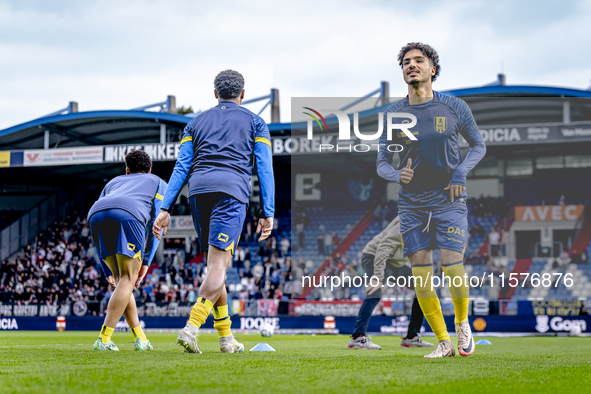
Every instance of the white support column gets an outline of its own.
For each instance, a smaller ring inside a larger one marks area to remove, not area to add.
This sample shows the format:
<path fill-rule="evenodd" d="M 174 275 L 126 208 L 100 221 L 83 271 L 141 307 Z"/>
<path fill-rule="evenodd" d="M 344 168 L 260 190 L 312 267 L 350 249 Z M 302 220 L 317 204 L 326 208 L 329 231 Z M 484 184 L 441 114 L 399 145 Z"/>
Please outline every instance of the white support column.
<path fill-rule="evenodd" d="M 49 140 L 50 134 L 49 130 L 45 130 L 44 133 L 44 149 L 49 149 Z"/>
<path fill-rule="evenodd" d="M 382 81 L 381 83 L 382 89 L 381 98 L 382 96 L 381 105 L 384 105 L 388 103 L 389 101 L 389 83 L 385 81 Z"/>
<path fill-rule="evenodd" d="M 166 143 L 166 126 L 165 124 L 161 124 L 160 127 L 160 143 L 162 144 Z"/>
<path fill-rule="evenodd" d="M 570 123 L 571 118 L 570 115 L 570 102 L 565 99 L 565 100 L 563 103 L 563 123 L 567 124 Z"/>
<path fill-rule="evenodd" d="M 271 98 L 271 123 L 280 123 L 280 116 L 279 97 L 279 93 L 278 89 L 273 88 L 270 93 L 272 97 Z"/>

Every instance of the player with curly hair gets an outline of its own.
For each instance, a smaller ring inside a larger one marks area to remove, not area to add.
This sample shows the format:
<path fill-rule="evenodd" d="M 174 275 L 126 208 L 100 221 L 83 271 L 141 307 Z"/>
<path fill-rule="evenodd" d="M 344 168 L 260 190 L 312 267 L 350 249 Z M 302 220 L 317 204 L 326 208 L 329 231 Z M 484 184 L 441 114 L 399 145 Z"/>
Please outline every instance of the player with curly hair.
<path fill-rule="evenodd" d="M 475 347 L 468 319 L 469 289 L 463 264 L 468 231 L 466 181 L 467 174 L 484 156 L 486 152 L 484 141 L 468 106 L 463 100 L 434 91 L 431 84 L 440 76 L 439 55 L 430 45 L 414 42 L 406 45 L 399 52 L 398 61 L 408 88 L 408 96 L 389 107 L 384 114 L 384 126 L 395 118 L 403 118 L 401 126 L 408 125 L 403 131 L 394 133 L 389 141 L 386 131 L 382 134 L 377 160 L 377 172 L 382 178 L 399 183 L 399 214 L 404 256 L 410 259 L 414 277 L 419 279 L 415 285 L 416 294 L 426 318 L 440 343 L 433 353 L 424 357 L 435 358 L 455 355 L 455 349 L 450 339 L 437 296 L 432 285 L 433 269 L 432 251 L 439 248 L 444 275 L 450 278 L 450 289 L 455 312 L 455 324 L 458 352 L 463 356 L 471 356 Z M 393 153 L 381 147 L 393 143 L 403 145 L 403 150 L 399 154 L 400 161 L 396 169 L 391 166 Z M 471 149 L 463 160 L 458 141 L 462 136 L 468 143 Z"/>

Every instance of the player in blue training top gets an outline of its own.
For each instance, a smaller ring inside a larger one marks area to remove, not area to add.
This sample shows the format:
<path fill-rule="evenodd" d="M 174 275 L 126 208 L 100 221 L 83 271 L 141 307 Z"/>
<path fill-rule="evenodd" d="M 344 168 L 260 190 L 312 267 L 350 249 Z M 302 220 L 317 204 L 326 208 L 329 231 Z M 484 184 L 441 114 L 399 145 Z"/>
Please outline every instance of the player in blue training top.
<path fill-rule="evenodd" d="M 387 121 L 394 113 L 402 119 L 394 118 L 393 124 L 413 123 L 412 114 L 416 117 L 417 124 L 407 129 L 408 134 L 401 129 L 395 131 L 390 141 L 386 133 L 381 135 L 377 163 L 378 174 L 387 180 L 400 183 L 399 196 L 399 213 L 404 253 L 411 261 L 417 297 L 424 314 L 439 342 L 435 351 L 425 358 L 455 356 L 455 350 L 448 334 L 437 295 L 431 285 L 433 273 L 432 250 L 436 248 L 440 250 L 442 268 L 445 275 L 451 278 L 450 289 L 454 306 L 458 352 L 464 356 L 471 356 L 475 347 L 468 319 L 469 289 L 463 265 L 464 253 L 468 236 L 466 174 L 485 156 L 486 148 L 480 132 L 466 103 L 460 99 L 432 91 L 432 83 L 440 73 L 439 57 L 434 49 L 422 43 L 409 43 L 399 51 L 398 60 L 403 72 L 403 77 L 408 86 L 408 96 L 387 109 L 384 115 L 384 126 L 387 131 Z M 387 149 L 389 144 L 400 144 L 404 149 L 399 153 L 400 163 L 396 170 L 390 165 L 394 154 Z M 462 136 L 468 143 L 471 149 L 463 160 L 460 152 L 459 140 Z"/>
<path fill-rule="evenodd" d="M 197 302 L 193 307 L 189 321 L 178 336 L 177 344 L 185 348 L 186 352 L 199 353 L 196 336 L 199 328 L 206 320 L 213 308 L 214 326 L 218 332 L 221 352 L 243 352 L 244 346 L 236 341 L 231 332 L 231 321 L 229 317 L 225 284 L 226 273 L 241 234 L 251 188 L 251 175 L 255 162 L 261 190 L 261 207 L 257 233 L 261 233 L 259 241 L 266 239 L 270 234 L 273 227 L 274 207 L 274 184 L 270 135 L 266 123 L 258 116 L 240 106 L 244 95 L 244 80 L 241 74 L 230 69 L 218 74 L 214 81 L 214 94 L 218 101 L 218 105 L 200 114 L 187 125 L 181 142 L 179 155 L 164 198 L 161 212 L 154 224 L 154 234 L 159 237 L 160 231 L 164 236 L 170 223 L 170 212 L 188 175 L 189 178 L 189 197 L 194 224 L 198 235 L 200 250 L 207 253 L 208 274 L 200 287 Z"/>
<path fill-rule="evenodd" d="M 99 338 L 94 345 L 93 350 L 104 350 L 119 351 L 110 338 L 118 322 L 123 314 L 134 336 L 135 350 L 152 350 L 152 346 L 141 328 L 133 295 L 133 287 L 137 289 L 144 278 L 160 241 L 153 235 L 152 226 L 161 207 L 167 184 L 156 175 L 151 174 L 152 162 L 148 154 L 142 151 L 135 150 L 128 153 L 125 159 L 126 167 L 126 174 L 113 179 L 106 185 L 99 198 L 92 207 L 88 215 L 93 241 L 97 248 L 100 260 L 109 283 L 115 289 L 109 301 L 107 313 Z"/>

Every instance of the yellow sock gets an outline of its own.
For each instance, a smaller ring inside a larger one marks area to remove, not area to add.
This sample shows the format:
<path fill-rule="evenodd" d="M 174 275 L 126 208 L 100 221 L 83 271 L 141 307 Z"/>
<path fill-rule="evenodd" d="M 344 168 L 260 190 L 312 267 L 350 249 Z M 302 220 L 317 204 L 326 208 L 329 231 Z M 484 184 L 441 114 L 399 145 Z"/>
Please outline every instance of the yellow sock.
<path fill-rule="evenodd" d="M 102 343 L 109 343 L 111 340 L 111 335 L 113 334 L 114 330 L 114 328 L 108 327 L 104 325 L 103 324 L 99 338 L 101 339 Z"/>
<path fill-rule="evenodd" d="M 433 275 L 433 269 L 432 265 L 427 266 L 412 267 L 413 276 L 423 279 L 416 280 L 415 289 L 418 300 L 425 317 L 431 328 L 439 341 L 446 340 L 450 340 L 442 313 L 439 300 L 435 291 L 431 289 L 431 283 Z"/>
<path fill-rule="evenodd" d="M 460 323 L 465 321 L 468 319 L 469 299 L 469 284 L 465 277 L 466 273 L 464 268 L 463 260 L 446 266 L 442 265 L 442 268 L 445 276 L 449 276 L 450 280 L 449 286 L 455 313 L 455 323 Z M 455 278 L 455 284 L 454 285 L 454 277 Z"/>
<path fill-rule="evenodd" d="M 214 328 L 216 328 L 218 332 L 219 337 L 228 336 L 232 335 L 231 330 L 231 321 L 230 317 L 228 313 L 228 305 L 222 305 L 224 306 L 215 307 L 213 308 L 214 320 Z"/>
<path fill-rule="evenodd" d="M 189 320 L 190 323 L 197 328 L 204 324 L 208 317 L 213 307 L 212 302 L 204 298 L 199 297 L 192 309 Z"/>
<path fill-rule="evenodd" d="M 134 337 L 134 342 L 138 337 L 142 342 L 146 342 L 147 340 L 146 335 L 145 335 L 141 326 L 136 327 L 131 329 L 132 332 Z"/>

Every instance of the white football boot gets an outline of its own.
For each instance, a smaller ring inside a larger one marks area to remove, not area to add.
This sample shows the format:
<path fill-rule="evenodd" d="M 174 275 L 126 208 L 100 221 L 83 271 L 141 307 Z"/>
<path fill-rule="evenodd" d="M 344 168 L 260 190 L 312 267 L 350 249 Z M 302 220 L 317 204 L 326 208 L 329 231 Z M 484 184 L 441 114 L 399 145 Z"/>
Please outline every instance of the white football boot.
<path fill-rule="evenodd" d="M 198 348 L 197 343 L 197 339 L 196 328 L 192 329 L 189 325 L 189 322 L 180 332 L 177 339 L 177 345 L 178 345 L 184 348 L 186 353 L 196 353 L 201 354 L 202 352 Z"/>
<path fill-rule="evenodd" d="M 475 349 L 475 345 L 472 334 L 469 321 L 467 320 L 461 323 L 455 323 L 455 328 L 457 336 L 457 343 L 458 351 L 461 356 L 471 356 Z"/>
<path fill-rule="evenodd" d="M 236 338 L 232 335 L 224 336 L 219 338 L 220 349 L 222 353 L 242 353 L 244 350 L 244 345 L 236 341 Z"/>
<path fill-rule="evenodd" d="M 153 350 L 153 347 L 149 340 L 146 340 L 146 342 L 142 342 L 138 336 L 134 344 L 134 350 L 137 351 L 149 351 Z"/>
<path fill-rule="evenodd" d="M 430 354 L 423 357 L 425 358 L 432 358 L 451 357 L 455 356 L 455 349 L 451 340 L 443 340 L 445 341 L 440 341 L 436 349 Z"/>
<path fill-rule="evenodd" d="M 423 341 L 421 337 L 417 334 L 414 338 L 410 339 L 404 338 L 403 337 L 401 342 L 400 347 L 408 347 L 406 348 L 415 347 L 434 347 L 434 344 L 427 342 Z"/>
<path fill-rule="evenodd" d="M 111 342 L 106 343 L 102 343 L 101 339 L 99 337 L 95 343 L 93 347 L 94 352 L 95 351 L 119 351 L 119 350 L 112 340 Z"/>
<path fill-rule="evenodd" d="M 369 336 L 362 335 L 355 339 L 354 340 L 352 336 L 346 349 L 358 349 L 377 350 L 381 350 L 381 347 L 376 344 L 373 343 L 371 337 Z"/>

